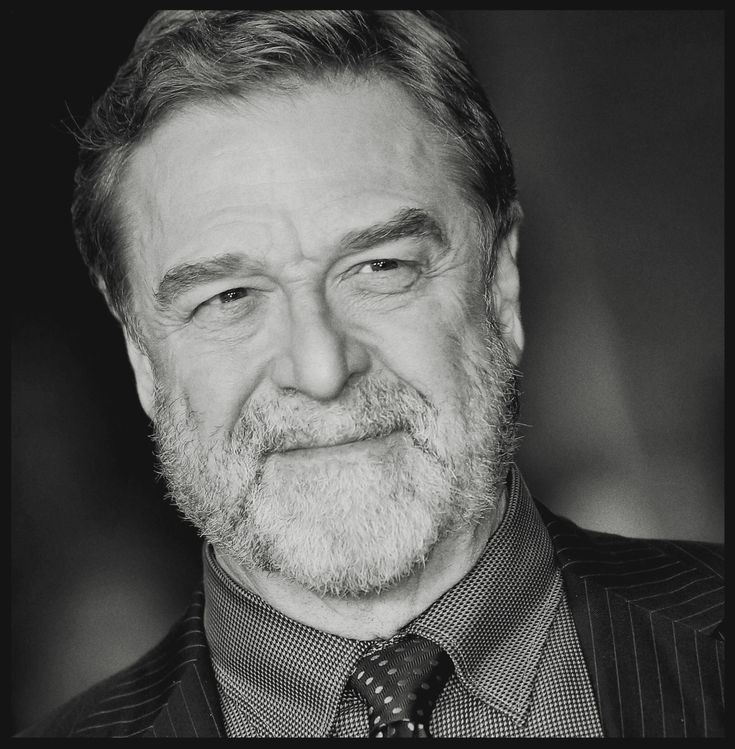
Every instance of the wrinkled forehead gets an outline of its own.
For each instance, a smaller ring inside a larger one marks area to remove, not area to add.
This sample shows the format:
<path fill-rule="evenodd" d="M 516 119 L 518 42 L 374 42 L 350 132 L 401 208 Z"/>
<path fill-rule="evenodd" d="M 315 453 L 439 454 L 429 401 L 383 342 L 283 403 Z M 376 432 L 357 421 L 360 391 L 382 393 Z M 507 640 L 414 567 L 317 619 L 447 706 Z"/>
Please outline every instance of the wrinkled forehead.
<path fill-rule="evenodd" d="M 208 222 L 220 225 L 244 210 L 264 217 L 285 207 L 295 220 L 326 230 L 333 224 L 342 231 L 349 220 L 359 222 L 402 202 L 435 210 L 448 231 L 461 212 L 459 205 L 465 197 L 455 152 L 402 87 L 386 80 L 353 80 L 305 85 L 297 90 L 263 93 L 219 103 L 209 102 L 191 103 L 170 114 L 139 144 L 128 163 L 120 194 L 128 243 L 134 248 L 152 248 L 173 243 L 179 245 Z"/>
<path fill-rule="evenodd" d="M 226 98 L 191 99 L 178 104 L 157 119 L 156 124 L 133 150 L 133 171 L 154 156 L 160 158 L 167 151 L 173 162 L 184 160 L 185 149 L 196 148 L 195 138 L 205 147 L 208 134 L 222 131 L 228 121 L 250 139 L 249 147 L 253 160 L 269 157 L 274 165 L 296 151 L 318 153 L 317 169 L 330 168 L 336 173 L 341 159 L 347 171 L 353 164 L 352 156 L 358 157 L 363 169 L 380 168 L 397 155 L 403 167 L 410 149 L 414 151 L 413 170 L 422 171 L 427 165 L 441 163 L 444 174 L 463 190 L 468 190 L 464 154 L 456 136 L 441 128 L 403 85 L 381 74 L 362 76 L 344 74 L 306 81 L 293 78 L 280 80 L 272 87 L 261 87 Z M 135 152 L 145 151 L 143 158 L 136 158 Z"/>

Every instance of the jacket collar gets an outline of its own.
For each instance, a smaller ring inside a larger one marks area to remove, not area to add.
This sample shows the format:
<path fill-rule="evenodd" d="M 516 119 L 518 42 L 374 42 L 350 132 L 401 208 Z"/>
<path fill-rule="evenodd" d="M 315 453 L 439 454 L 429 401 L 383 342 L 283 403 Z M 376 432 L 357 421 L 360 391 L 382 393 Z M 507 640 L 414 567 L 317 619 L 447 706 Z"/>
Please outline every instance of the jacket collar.
<path fill-rule="evenodd" d="M 563 576 L 570 607 L 598 704 L 605 737 L 621 737 L 701 735 L 717 735 L 719 715 L 713 706 L 708 712 L 709 724 L 695 725 L 706 711 L 701 704 L 704 692 L 689 688 L 688 683 L 701 684 L 702 678 L 716 680 L 721 642 L 717 642 L 723 615 L 723 556 L 717 545 L 633 538 L 582 529 L 569 520 L 556 516 L 537 502 L 555 549 L 557 562 Z M 688 589 L 698 591 L 693 598 L 678 591 Z M 687 600 L 697 601 L 693 608 Z"/>
<path fill-rule="evenodd" d="M 174 675 L 168 697 L 149 729 L 141 735 L 150 738 L 175 737 L 220 738 L 226 736 L 215 680 L 210 661 L 210 655 L 203 629 L 203 589 L 199 587 L 180 624 L 182 635 L 173 638 L 168 653 Z"/>

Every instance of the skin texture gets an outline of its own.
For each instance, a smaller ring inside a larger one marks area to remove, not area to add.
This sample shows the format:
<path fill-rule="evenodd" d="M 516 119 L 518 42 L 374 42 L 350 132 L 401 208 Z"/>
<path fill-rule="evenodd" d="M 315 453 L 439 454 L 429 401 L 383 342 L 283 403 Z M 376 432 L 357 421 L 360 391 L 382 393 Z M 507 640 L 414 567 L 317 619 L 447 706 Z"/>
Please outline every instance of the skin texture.
<path fill-rule="evenodd" d="M 188 407 L 202 443 L 232 432 L 246 403 L 281 392 L 297 394 L 327 405 L 360 377 L 377 376 L 408 383 L 445 413 L 461 407 L 460 374 L 467 340 L 479 345 L 485 310 L 475 213 L 449 176 L 454 172 L 437 136 L 403 91 L 390 82 L 364 82 L 307 86 L 294 95 L 259 95 L 231 106 L 197 105 L 172 115 L 138 147 L 129 165 L 122 193 L 136 311 L 147 345 L 144 353 L 128 338 L 128 349 L 143 409 L 153 417 L 156 381 Z M 323 597 L 273 573 L 244 567 L 218 549 L 218 558 L 232 577 L 289 616 L 324 630 L 362 639 L 389 635 L 418 614 L 470 569 L 502 516 L 502 500 L 497 512 L 437 543 L 423 567 L 383 593 L 354 599 Z M 393 435 L 359 443 L 324 445 L 294 439 L 293 449 L 273 456 L 273 470 L 299 470 L 314 461 L 380 460 L 395 450 L 402 437 Z M 493 298 L 507 348 L 517 364 L 523 342 L 518 311 L 518 278 L 515 264 L 516 238 L 513 232 L 501 249 Z M 420 216 L 420 230 L 383 242 L 375 230 L 365 242 L 365 230 Z"/>

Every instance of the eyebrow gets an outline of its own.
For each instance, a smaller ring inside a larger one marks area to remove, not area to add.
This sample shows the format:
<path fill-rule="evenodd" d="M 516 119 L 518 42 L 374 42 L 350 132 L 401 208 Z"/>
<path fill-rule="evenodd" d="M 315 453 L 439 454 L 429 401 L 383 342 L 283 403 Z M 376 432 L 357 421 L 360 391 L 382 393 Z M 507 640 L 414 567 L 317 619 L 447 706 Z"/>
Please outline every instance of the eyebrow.
<path fill-rule="evenodd" d="M 401 210 L 388 220 L 364 229 L 348 233 L 343 236 L 339 243 L 347 252 L 354 252 L 364 249 L 368 249 L 379 244 L 395 241 L 408 237 L 420 238 L 429 237 L 443 244 L 445 240 L 444 234 L 437 220 L 425 210 L 416 208 L 406 208 Z"/>
<path fill-rule="evenodd" d="M 176 265 L 167 271 L 154 293 L 155 304 L 160 310 L 165 311 L 170 308 L 177 297 L 198 286 L 229 277 L 235 273 L 241 272 L 249 263 L 241 256 L 234 253 L 227 253 L 207 260 Z"/>
<path fill-rule="evenodd" d="M 352 231 L 343 235 L 337 243 L 344 254 L 349 254 L 405 238 L 431 238 L 441 244 L 445 244 L 445 236 L 438 221 L 425 210 L 417 208 L 405 208 L 400 210 L 391 218 L 363 229 Z M 176 298 L 197 286 L 230 277 L 249 266 L 258 271 L 262 271 L 262 265 L 237 253 L 226 253 L 206 260 L 176 265 L 167 271 L 154 293 L 155 304 L 162 311 L 168 310 L 173 304 Z"/>

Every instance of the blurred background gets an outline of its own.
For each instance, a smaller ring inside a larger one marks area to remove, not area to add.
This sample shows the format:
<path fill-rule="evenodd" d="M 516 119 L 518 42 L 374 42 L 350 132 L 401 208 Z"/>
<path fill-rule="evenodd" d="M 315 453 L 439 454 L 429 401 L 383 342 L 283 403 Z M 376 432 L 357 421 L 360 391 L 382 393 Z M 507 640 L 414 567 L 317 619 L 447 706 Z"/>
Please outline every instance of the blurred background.
<path fill-rule="evenodd" d="M 524 439 L 518 460 L 532 492 L 551 509 L 588 527 L 633 535 L 723 541 L 724 395 L 724 11 L 446 11 L 488 92 L 513 150 L 525 218 L 520 255 L 523 312 L 527 346 L 522 367 Z M 76 147 L 67 127 L 87 113 L 129 51 L 149 11 L 4 11 L 15 64 L 6 68 L 8 151 L 17 173 L 9 180 L 12 270 L 7 276 L 12 313 L 12 572 L 12 732 L 26 726 L 84 688 L 127 664 L 159 640 L 183 609 L 199 576 L 200 541 L 164 498 L 164 487 L 155 479 L 149 425 L 139 406 L 120 331 L 90 284 L 74 243 L 68 216 Z"/>

